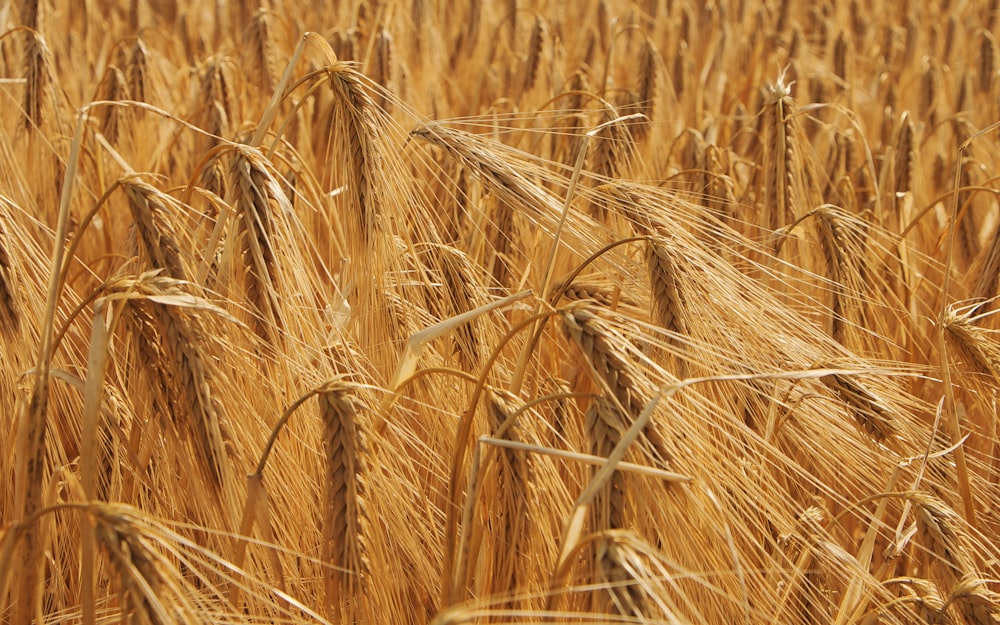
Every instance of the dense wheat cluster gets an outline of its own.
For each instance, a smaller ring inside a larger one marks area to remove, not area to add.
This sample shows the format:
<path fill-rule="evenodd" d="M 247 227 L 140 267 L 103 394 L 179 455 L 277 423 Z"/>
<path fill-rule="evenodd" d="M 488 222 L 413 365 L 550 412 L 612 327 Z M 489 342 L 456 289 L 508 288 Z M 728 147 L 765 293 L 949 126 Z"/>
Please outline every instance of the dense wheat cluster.
<path fill-rule="evenodd" d="M 0 457 L 0 621 L 7 623 L 297 623 L 436 625 L 486 623 L 827 624 L 1000 624 L 1000 290 L 1000 8 L 997 1 L 590 0 L 218 0 L 0 1 L 0 422 L 6 445 Z"/>

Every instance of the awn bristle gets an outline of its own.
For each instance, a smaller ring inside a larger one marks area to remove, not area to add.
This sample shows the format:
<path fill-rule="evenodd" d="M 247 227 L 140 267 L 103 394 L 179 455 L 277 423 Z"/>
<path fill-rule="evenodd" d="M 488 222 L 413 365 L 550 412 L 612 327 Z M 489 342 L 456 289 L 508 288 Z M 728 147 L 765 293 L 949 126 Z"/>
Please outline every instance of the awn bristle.
<path fill-rule="evenodd" d="M 370 530 L 366 508 L 368 493 L 367 429 L 365 423 L 366 406 L 358 395 L 356 386 L 343 380 L 335 380 L 324 386 L 318 394 L 319 416 L 322 426 L 322 443 L 324 460 L 322 519 L 323 543 L 322 558 L 331 568 L 327 574 L 326 601 L 329 608 L 337 604 L 345 607 L 357 618 L 362 617 L 364 606 L 360 605 L 366 585 L 370 583 L 369 558 L 366 545 Z"/>
<path fill-rule="evenodd" d="M 1000 315 L 1000 160 L 995 154 L 1000 106 L 1000 0 L 851 1 L 537 0 L 305 0 L 0 0 L 0 92 L 9 108 L 0 129 L 0 432 L 15 440 L 0 467 L 0 623 L 149 623 L 476 625 L 857 624 L 962 623 L 998 625 Z"/>

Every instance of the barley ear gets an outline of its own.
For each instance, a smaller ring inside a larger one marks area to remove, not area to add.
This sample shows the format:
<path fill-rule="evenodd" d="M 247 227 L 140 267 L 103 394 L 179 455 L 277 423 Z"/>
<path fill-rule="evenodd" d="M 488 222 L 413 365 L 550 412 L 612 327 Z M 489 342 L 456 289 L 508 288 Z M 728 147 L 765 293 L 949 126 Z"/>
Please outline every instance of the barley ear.
<path fill-rule="evenodd" d="M 821 378 L 822 382 L 844 403 L 844 407 L 854 418 L 863 431 L 877 442 L 891 442 L 896 432 L 896 417 L 889 405 L 863 383 L 858 376 L 845 374 L 829 374 Z"/>
<path fill-rule="evenodd" d="M 355 385 L 339 378 L 324 385 L 317 394 L 320 420 L 322 425 L 322 444 L 324 460 L 322 517 L 323 559 L 332 567 L 325 588 L 325 600 L 328 610 L 339 604 L 346 613 L 362 617 L 364 607 L 361 602 L 370 572 L 366 543 L 369 531 L 366 507 L 368 494 L 367 437 L 364 414 L 367 408 L 358 395 Z"/>

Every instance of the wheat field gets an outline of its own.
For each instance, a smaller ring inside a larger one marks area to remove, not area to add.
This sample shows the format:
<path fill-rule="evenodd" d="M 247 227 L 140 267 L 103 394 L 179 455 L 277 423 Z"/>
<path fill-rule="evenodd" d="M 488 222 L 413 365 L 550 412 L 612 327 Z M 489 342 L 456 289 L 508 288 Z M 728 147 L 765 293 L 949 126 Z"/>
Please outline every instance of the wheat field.
<path fill-rule="evenodd" d="M 1000 2 L 964 0 L 799 3 L 788 0 L 216 0 L 0 1 L 0 403 L 0 623 L 465 624 L 1000 624 L 1000 151 Z"/>

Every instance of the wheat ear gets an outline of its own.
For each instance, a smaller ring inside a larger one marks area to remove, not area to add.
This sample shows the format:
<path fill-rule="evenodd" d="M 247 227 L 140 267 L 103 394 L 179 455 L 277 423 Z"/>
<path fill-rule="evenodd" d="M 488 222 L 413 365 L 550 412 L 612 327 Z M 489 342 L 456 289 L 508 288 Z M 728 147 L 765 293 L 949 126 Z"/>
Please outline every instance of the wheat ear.
<path fill-rule="evenodd" d="M 875 392 L 871 390 L 855 375 L 841 374 L 831 374 L 821 377 L 822 382 L 836 394 L 864 432 L 878 442 L 885 442 L 890 440 L 894 437 L 896 430 L 896 418 L 892 409 Z"/>
<path fill-rule="evenodd" d="M 906 498 L 915 505 L 918 538 L 933 559 L 941 581 L 947 587 L 969 575 L 979 576 L 969 548 L 969 539 L 958 514 L 942 500 L 925 493 L 912 493 Z"/>
<path fill-rule="evenodd" d="M 597 315 L 585 301 L 568 308 L 563 315 L 563 325 L 567 333 L 580 349 L 589 365 L 595 379 L 631 418 L 636 418 L 641 414 L 655 393 L 655 388 L 629 355 L 635 348 L 622 333 L 606 320 Z M 671 457 L 666 442 L 655 421 L 651 421 L 642 432 L 650 445 L 653 458 L 660 463 L 669 463 Z"/>
<path fill-rule="evenodd" d="M 335 100 L 335 122 L 339 140 L 344 142 L 342 166 L 345 170 L 345 181 L 349 181 L 349 191 L 353 200 L 350 241 L 359 241 L 364 250 L 355 250 L 357 258 L 382 233 L 383 205 L 382 189 L 379 183 L 384 167 L 380 132 L 375 111 L 376 106 L 365 86 L 364 76 L 351 66 L 342 62 L 337 62 L 327 68 L 329 75 L 328 83 Z"/>
<path fill-rule="evenodd" d="M 268 93 L 273 91 L 277 83 L 277 65 L 278 53 L 274 38 L 274 18 L 271 11 L 265 7 L 261 7 L 252 17 L 244 32 L 242 50 L 247 57 L 247 75 L 252 77 L 263 92 Z"/>
<path fill-rule="evenodd" d="M 949 345 L 978 373 L 991 377 L 995 384 L 1000 384 L 1000 346 L 990 330 L 981 327 L 974 322 L 978 319 L 975 314 L 977 306 L 967 306 L 964 310 L 950 304 L 945 312 L 942 322 Z"/>
<path fill-rule="evenodd" d="M 122 187 L 129 201 L 129 207 L 133 220 L 137 239 L 141 244 L 141 252 L 148 260 L 151 269 L 163 269 L 164 275 L 177 280 L 190 280 L 190 274 L 185 261 L 182 256 L 173 227 L 169 220 L 171 211 L 177 209 L 176 201 L 152 186 L 135 177 L 121 180 Z"/>
<path fill-rule="evenodd" d="M 16 280 L 17 268 L 14 264 L 9 252 L 10 241 L 4 225 L 0 222 L 0 327 L 0 333 L 10 336 L 18 329 L 20 322 L 20 306 L 18 302 L 18 290 L 16 286 Z"/>
<path fill-rule="evenodd" d="M 528 529 L 531 517 L 530 507 L 535 483 L 530 460 L 524 452 L 506 448 L 496 451 L 492 483 L 481 486 L 487 501 L 484 508 L 487 518 L 485 522 L 487 532 L 493 544 L 491 573 L 485 587 L 489 595 L 515 596 L 524 582 L 525 574 L 522 555 L 532 552 L 528 543 Z M 521 403 L 515 396 L 493 390 L 486 398 L 487 413 L 490 430 L 495 433 L 503 426 L 507 428 L 503 435 L 506 440 L 519 442 L 521 438 L 520 428 L 516 423 L 508 426 L 508 421 Z"/>
<path fill-rule="evenodd" d="M 603 396 L 598 396 L 591 404 L 587 411 L 585 427 L 589 441 L 591 455 L 599 457 L 608 457 L 619 442 L 624 431 L 628 430 L 628 424 L 617 407 Z M 591 531 L 597 532 L 626 527 L 625 504 L 625 476 L 617 470 L 602 491 L 596 495 L 589 509 Z"/>
<path fill-rule="evenodd" d="M 160 382 L 162 388 L 156 389 L 172 412 L 175 428 L 182 432 L 190 428 L 210 484 L 220 490 L 231 482 L 229 455 L 234 448 L 222 414 L 213 392 L 213 368 L 205 338 L 206 332 L 196 310 L 215 311 L 215 307 L 191 293 L 188 284 L 150 271 L 135 277 L 118 278 L 106 283 L 105 288 L 109 294 L 117 293 L 128 297 L 140 345 L 145 346 L 142 362 Z"/>
<path fill-rule="evenodd" d="M 260 337 L 278 340 L 283 323 L 280 301 L 282 290 L 278 256 L 275 251 L 278 228 L 276 222 L 284 218 L 283 213 L 291 213 L 290 202 L 273 175 L 267 159 L 256 149 L 239 145 L 235 150 L 230 172 L 232 191 L 232 204 L 237 218 L 244 270 L 246 296 L 257 312 L 256 328 Z"/>
<path fill-rule="evenodd" d="M 25 78 L 25 87 L 22 108 L 23 113 L 22 122 L 23 127 L 30 131 L 42 128 L 45 123 L 47 108 L 53 96 L 52 91 L 54 81 L 51 54 L 44 38 L 38 32 L 28 31 L 24 52 L 23 71 Z"/>
<path fill-rule="evenodd" d="M 369 561 L 366 547 L 369 531 L 366 507 L 368 494 L 367 437 L 363 415 L 367 408 L 358 395 L 356 385 L 339 378 L 328 383 L 318 391 L 319 418 L 322 424 L 322 441 L 325 466 L 323 485 L 322 529 L 323 535 L 323 559 L 332 567 L 326 585 L 326 604 L 329 609 L 338 603 L 361 616 L 359 605 L 369 578 Z"/>
<path fill-rule="evenodd" d="M 763 210 L 766 217 L 763 225 L 771 230 L 777 230 L 794 220 L 800 196 L 800 184 L 797 178 L 801 173 L 799 148 L 798 125 L 793 116 L 795 103 L 791 96 L 790 86 L 786 84 L 782 75 L 774 84 L 765 87 L 765 99 L 761 123 L 766 141 L 762 162 L 764 169 Z"/>

